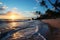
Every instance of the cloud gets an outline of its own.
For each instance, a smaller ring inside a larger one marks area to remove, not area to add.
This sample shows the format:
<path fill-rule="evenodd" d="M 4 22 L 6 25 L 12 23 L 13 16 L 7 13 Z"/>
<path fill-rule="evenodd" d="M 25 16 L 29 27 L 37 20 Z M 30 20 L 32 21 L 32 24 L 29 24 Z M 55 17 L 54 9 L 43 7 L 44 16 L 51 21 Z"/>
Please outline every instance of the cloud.
<path fill-rule="evenodd" d="M 8 7 L 5 5 L 1 6 L 0 7 L 0 12 L 1 12 L 7 9 Z"/>
<path fill-rule="evenodd" d="M 13 10 L 17 10 L 19 8 L 15 7 L 13 8 L 11 9 Z"/>
<path fill-rule="evenodd" d="M 34 11 L 24 11 L 24 15 L 27 17 L 32 18 L 36 18 L 37 16 L 38 15 L 34 15 Z"/>
<path fill-rule="evenodd" d="M 3 4 L 1 1 L 0 4 Z"/>
<path fill-rule="evenodd" d="M 1 7 L 4 9 L 6 9 L 9 8 L 5 5 Z"/>
<path fill-rule="evenodd" d="M 39 0 L 36 0 L 37 3 L 39 3 Z"/>
<path fill-rule="evenodd" d="M 18 13 L 16 12 L 18 12 L 20 11 L 16 9 L 19 9 L 17 7 L 13 7 L 10 11 Z"/>

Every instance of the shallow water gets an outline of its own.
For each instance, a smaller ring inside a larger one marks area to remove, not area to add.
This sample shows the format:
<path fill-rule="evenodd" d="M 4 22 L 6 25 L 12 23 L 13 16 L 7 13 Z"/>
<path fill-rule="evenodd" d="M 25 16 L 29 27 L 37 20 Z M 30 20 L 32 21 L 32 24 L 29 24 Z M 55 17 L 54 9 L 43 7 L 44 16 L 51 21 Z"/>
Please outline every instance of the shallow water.
<path fill-rule="evenodd" d="M 29 36 L 29 33 L 31 36 L 33 34 L 36 32 L 36 28 L 35 25 L 32 24 L 32 25 L 31 25 L 31 22 L 28 22 L 28 21 L 27 22 L 2 22 L 2 23 L 0 23 L 0 28 L 1 30 L 0 30 L 1 34 L 7 33 L 6 32 L 8 32 L 8 35 L 5 36 L 5 37 L 3 37 L 3 39 L 9 38 L 8 37 L 11 37 L 9 35 L 12 35 L 12 39 L 16 39 L 21 37 L 26 37 L 26 36 Z M 30 26 L 32 26 L 30 27 Z M 13 30 L 11 31 L 11 30 Z M 38 28 L 37 28 L 38 29 Z M 37 31 L 38 31 L 38 30 Z"/>
<path fill-rule="evenodd" d="M 24 21 L 24 22 L 0 22 L 0 35 L 2 35 L 2 37 L 1 38 L 2 40 L 8 40 L 9 39 L 9 40 L 15 40 L 15 39 L 18 39 L 22 37 L 27 37 L 27 38 L 31 37 L 34 34 L 38 32 L 39 33 L 42 32 L 43 33 L 43 32 L 46 32 L 46 29 L 48 30 L 48 28 L 45 28 L 45 29 L 43 27 L 41 27 L 42 24 L 40 26 L 40 22 L 39 21 L 35 21 L 35 20 L 34 21 Z M 42 30 L 40 30 L 42 28 Z M 42 31 L 44 31 L 42 32 Z M 40 30 L 40 31 L 39 31 Z M 44 35 L 45 35 L 45 34 Z"/>

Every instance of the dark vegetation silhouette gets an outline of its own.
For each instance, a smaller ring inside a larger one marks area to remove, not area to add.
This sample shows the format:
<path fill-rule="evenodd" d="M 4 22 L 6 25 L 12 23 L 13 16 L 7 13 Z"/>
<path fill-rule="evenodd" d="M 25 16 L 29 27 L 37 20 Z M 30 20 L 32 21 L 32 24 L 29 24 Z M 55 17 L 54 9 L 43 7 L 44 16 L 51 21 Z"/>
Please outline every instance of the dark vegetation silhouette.
<path fill-rule="evenodd" d="M 40 6 L 44 7 L 48 10 L 46 10 L 44 15 L 42 15 L 40 11 L 36 11 L 36 15 L 37 14 L 41 16 L 36 18 L 39 19 L 51 19 L 60 18 L 60 0 L 55 0 L 53 3 L 52 0 L 42 0 L 43 1 L 39 2 Z M 46 4 L 46 1 L 48 1 L 48 4 L 49 2 L 52 7 L 53 5 L 52 11 L 51 8 L 47 7 L 50 6 Z M 54 9 L 53 10 L 53 8 L 54 8 Z"/>
<path fill-rule="evenodd" d="M 43 0 L 41 2 L 39 2 L 40 6 L 45 7 L 47 10 L 45 11 L 45 14 L 43 16 L 42 13 L 40 11 L 37 11 L 35 13 L 41 16 L 36 18 L 36 21 L 38 19 L 38 20 L 42 20 L 42 19 L 56 19 L 56 18 L 60 18 L 60 0 L 54 0 L 54 2 L 52 2 L 52 0 Z M 49 23 L 47 23 L 50 31 L 50 33 L 46 35 L 49 36 L 47 37 L 47 40 L 54 40 L 55 39 L 55 40 L 57 39 L 60 40 L 59 38 L 60 38 L 60 36 L 58 36 L 58 35 L 60 35 L 60 33 L 58 31 L 60 31 L 58 28 L 56 28 L 50 25 Z M 50 3 L 51 6 L 53 6 L 52 10 L 51 8 L 49 8 L 49 5 L 46 4 L 46 1 L 48 1 L 48 3 Z M 54 24 L 51 22 L 51 24 Z M 58 33 L 56 34 L 56 33 Z M 53 38 L 53 37 L 55 37 Z M 53 9 L 54 8 L 54 9 Z M 57 36 L 56 36 L 57 35 Z M 57 37 L 57 38 L 56 37 Z M 59 37 L 59 38 L 58 37 Z"/>

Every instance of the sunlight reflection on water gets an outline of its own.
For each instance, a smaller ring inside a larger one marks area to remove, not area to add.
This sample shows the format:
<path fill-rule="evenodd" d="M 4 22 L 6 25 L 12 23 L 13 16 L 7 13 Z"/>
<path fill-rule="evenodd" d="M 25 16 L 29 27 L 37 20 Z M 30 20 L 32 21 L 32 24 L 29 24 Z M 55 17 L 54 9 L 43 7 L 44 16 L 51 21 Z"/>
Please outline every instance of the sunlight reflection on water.
<path fill-rule="evenodd" d="M 11 22 L 7 24 L 6 22 L 6 27 L 4 28 L 9 29 L 15 29 L 25 24 L 24 22 Z"/>
<path fill-rule="evenodd" d="M 16 22 L 9 23 L 10 27 L 8 28 L 12 29 L 16 29 L 14 28 L 18 25 L 17 24 Z"/>
<path fill-rule="evenodd" d="M 16 22 L 12 22 L 7 25 L 9 25 L 9 29 L 16 29 L 17 26 L 21 24 L 18 23 Z"/>
<path fill-rule="evenodd" d="M 7 32 L 8 31 L 13 29 L 13 30 L 17 30 L 18 28 L 21 28 L 21 27 L 24 28 L 24 27 L 28 27 L 29 28 L 23 29 L 23 30 L 20 30 L 11 35 L 12 38 L 10 38 L 12 40 L 12 39 L 17 39 L 22 37 L 28 37 L 37 32 L 38 30 L 36 31 L 36 29 L 38 29 L 38 28 L 36 28 L 36 25 L 33 25 L 34 23 L 31 22 L 30 24 L 29 22 L 7 22 L 7 23 L 3 23 L 1 26 L 3 25 L 4 30 Z M 5 32 L 2 30 L 2 32 Z M 32 26 L 31 25 L 32 25 Z M 1 27 L 0 27 L 1 28 Z M 8 36 L 9 36 L 9 35 Z"/>

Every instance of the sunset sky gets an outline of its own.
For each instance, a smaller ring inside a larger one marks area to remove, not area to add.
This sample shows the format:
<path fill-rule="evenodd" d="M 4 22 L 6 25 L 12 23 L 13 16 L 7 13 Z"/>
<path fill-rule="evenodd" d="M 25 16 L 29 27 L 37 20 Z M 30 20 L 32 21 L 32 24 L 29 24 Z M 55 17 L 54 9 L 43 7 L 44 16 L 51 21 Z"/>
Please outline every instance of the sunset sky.
<path fill-rule="evenodd" d="M 20 12 L 22 12 L 23 15 L 30 17 L 34 17 L 37 16 L 33 14 L 32 11 L 41 11 L 42 13 L 43 14 L 47 9 L 40 6 L 39 1 L 42 1 L 40 0 L 0 0 L 0 5 L 1 5 L 5 6 L 2 8 L 6 8 L 5 12 L 9 11 L 16 10 Z M 47 2 L 46 2 L 48 6 L 49 4 L 49 8 L 52 8 L 52 6 Z M 54 0 L 51 1 L 53 2 Z"/>

